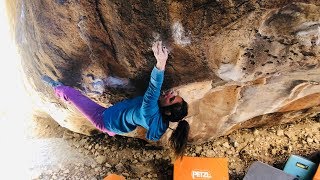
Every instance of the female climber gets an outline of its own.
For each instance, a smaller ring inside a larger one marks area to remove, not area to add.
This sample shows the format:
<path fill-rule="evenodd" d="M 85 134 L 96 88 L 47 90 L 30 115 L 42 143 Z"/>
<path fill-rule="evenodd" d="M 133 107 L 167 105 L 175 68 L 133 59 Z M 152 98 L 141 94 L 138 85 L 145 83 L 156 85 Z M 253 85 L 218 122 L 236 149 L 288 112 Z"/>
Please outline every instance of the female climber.
<path fill-rule="evenodd" d="M 144 95 L 117 103 L 110 107 L 106 108 L 101 106 L 82 94 L 81 92 L 71 87 L 63 85 L 61 82 L 55 81 L 46 75 L 42 76 L 42 80 L 53 88 L 56 95 L 60 98 L 71 103 L 98 129 L 112 136 L 129 132 L 134 130 L 137 126 L 141 126 L 147 130 L 146 138 L 153 141 L 159 140 L 169 127 L 169 122 L 178 122 L 177 128 L 173 131 L 169 141 L 170 146 L 173 150 L 175 157 L 182 157 L 183 154 L 186 147 L 189 131 L 189 126 L 188 122 L 182 119 L 188 114 L 188 105 L 183 98 L 171 91 L 161 94 L 161 88 L 164 78 L 164 72 L 169 53 L 166 47 L 162 45 L 162 41 L 158 41 L 153 44 L 152 49 L 157 62 L 151 73 L 149 85 Z"/>

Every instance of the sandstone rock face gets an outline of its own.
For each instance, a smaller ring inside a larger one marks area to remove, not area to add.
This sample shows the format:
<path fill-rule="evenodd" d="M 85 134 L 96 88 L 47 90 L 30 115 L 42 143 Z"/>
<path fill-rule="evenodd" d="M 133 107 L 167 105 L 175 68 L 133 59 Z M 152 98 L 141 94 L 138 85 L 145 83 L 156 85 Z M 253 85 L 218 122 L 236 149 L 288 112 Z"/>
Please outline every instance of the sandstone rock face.
<path fill-rule="evenodd" d="M 46 74 L 66 84 L 77 88 L 97 102 L 107 107 L 123 99 L 130 98 L 143 93 L 148 83 L 150 72 L 155 62 L 151 48 L 152 41 L 162 39 L 171 51 L 165 75 L 164 89 L 176 88 L 189 104 L 190 108 L 187 120 L 191 126 L 190 142 L 197 143 L 207 141 L 240 128 L 282 123 L 320 112 L 320 2 L 316 0 L 274 0 L 270 1 L 240 0 L 223 0 L 217 1 L 201 0 L 183 1 L 171 0 L 165 1 L 91 0 L 86 1 L 68 0 L 24 0 L 26 1 L 8 1 L 16 39 L 22 55 L 25 74 L 31 87 L 30 91 L 35 90 L 42 100 L 42 106 L 59 124 L 73 131 L 85 134 L 91 134 L 97 131 L 73 107 L 58 100 L 50 89 L 44 86 L 40 80 L 41 75 Z M 144 138 L 145 129 L 137 128 L 137 130 L 126 135 Z M 161 140 L 165 143 L 172 131 L 168 130 Z M 177 125 L 173 123 L 172 128 Z"/>

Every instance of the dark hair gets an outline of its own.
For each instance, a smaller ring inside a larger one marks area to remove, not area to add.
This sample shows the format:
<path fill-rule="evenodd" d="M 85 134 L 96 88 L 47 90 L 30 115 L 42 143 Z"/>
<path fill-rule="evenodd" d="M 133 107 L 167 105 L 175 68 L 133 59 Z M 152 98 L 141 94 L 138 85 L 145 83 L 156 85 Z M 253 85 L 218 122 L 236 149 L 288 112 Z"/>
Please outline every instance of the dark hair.
<path fill-rule="evenodd" d="M 181 158 L 184 154 L 186 147 L 187 144 L 189 131 L 190 127 L 188 122 L 184 120 L 182 120 L 188 113 L 188 105 L 183 99 L 181 103 L 176 103 L 172 105 L 164 107 L 161 107 L 162 114 L 163 120 L 167 120 L 173 122 L 179 122 L 177 128 L 173 131 L 169 140 L 170 147 L 172 148 L 175 158 Z M 168 110 L 170 115 L 168 115 L 164 112 L 168 112 Z"/>
<path fill-rule="evenodd" d="M 161 107 L 161 112 L 163 120 L 167 121 L 176 122 L 180 121 L 181 120 L 186 116 L 187 116 L 188 112 L 188 106 L 187 102 L 185 102 L 182 98 L 182 102 L 180 103 L 176 103 L 169 106 Z M 170 115 L 167 115 L 166 112 L 170 112 Z"/>
<path fill-rule="evenodd" d="M 169 143 L 171 148 L 173 149 L 175 158 L 181 158 L 184 154 L 187 144 L 189 131 L 190 129 L 189 123 L 185 120 L 180 120 L 182 121 L 179 121 L 177 128 L 173 131 L 169 139 Z"/>

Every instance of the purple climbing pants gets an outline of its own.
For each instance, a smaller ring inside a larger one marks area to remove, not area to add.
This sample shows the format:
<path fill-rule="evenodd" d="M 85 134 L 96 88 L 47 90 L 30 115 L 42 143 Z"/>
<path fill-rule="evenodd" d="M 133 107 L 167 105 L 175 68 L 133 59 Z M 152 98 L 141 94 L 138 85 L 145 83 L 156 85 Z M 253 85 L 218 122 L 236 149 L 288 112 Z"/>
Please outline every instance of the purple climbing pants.
<path fill-rule="evenodd" d="M 103 120 L 103 113 L 106 108 L 96 103 L 84 95 L 79 91 L 71 87 L 62 85 L 54 88 L 55 93 L 57 97 L 71 103 L 99 130 L 106 133 L 110 136 L 114 136 L 116 134 L 106 129 Z"/>

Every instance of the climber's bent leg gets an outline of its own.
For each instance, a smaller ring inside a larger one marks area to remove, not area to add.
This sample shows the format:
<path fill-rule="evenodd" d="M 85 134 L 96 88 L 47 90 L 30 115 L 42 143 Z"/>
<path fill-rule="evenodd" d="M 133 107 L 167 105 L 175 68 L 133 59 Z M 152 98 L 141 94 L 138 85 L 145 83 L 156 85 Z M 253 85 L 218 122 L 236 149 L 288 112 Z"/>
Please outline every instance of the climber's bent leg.
<path fill-rule="evenodd" d="M 105 126 L 103 120 L 103 113 L 106 108 L 98 104 L 90 99 L 84 95 L 79 91 L 71 87 L 62 85 L 54 88 L 56 96 L 60 98 L 71 103 L 89 120 L 95 127 L 103 132 L 107 133 L 109 135 L 114 137 L 115 133 L 111 132 L 105 128 Z"/>

